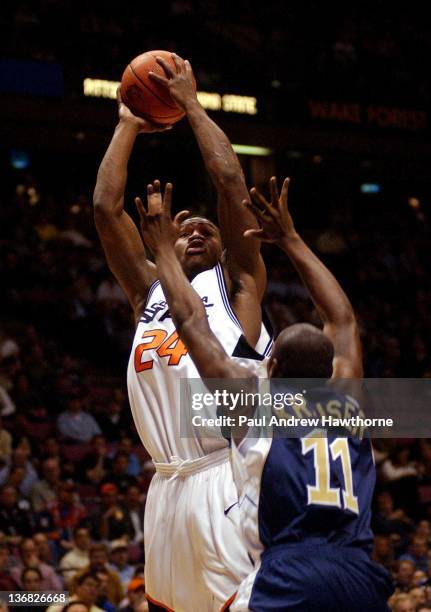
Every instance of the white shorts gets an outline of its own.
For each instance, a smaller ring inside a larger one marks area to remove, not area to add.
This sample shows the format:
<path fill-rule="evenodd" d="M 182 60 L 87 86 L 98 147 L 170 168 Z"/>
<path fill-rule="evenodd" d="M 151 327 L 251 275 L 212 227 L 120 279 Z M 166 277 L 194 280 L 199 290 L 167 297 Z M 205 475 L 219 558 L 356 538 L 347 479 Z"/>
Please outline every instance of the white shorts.
<path fill-rule="evenodd" d="M 146 592 L 150 601 L 176 612 L 219 612 L 235 593 L 240 583 L 253 569 L 240 534 L 238 498 L 229 460 L 229 449 L 221 449 L 199 459 L 182 461 L 174 457 L 171 464 L 156 464 L 156 473 L 151 482 L 146 502 L 144 534 L 145 548 L 145 570 Z"/>

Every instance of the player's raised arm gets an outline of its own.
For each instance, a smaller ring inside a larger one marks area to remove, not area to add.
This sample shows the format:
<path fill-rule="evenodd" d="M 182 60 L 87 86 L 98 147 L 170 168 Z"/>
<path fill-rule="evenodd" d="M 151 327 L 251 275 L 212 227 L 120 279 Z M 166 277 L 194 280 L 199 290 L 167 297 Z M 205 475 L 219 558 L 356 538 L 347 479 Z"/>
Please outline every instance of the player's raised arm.
<path fill-rule="evenodd" d="M 246 200 L 242 203 L 254 213 L 261 226 L 258 230 L 248 230 L 245 235 L 277 244 L 289 257 L 307 288 L 324 324 L 324 332 L 331 340 L 334 346 L 333 378 L 359 378 L 363 376 L 362 354 L 358 328 L 352 305 L 334 276 L 308 247 L 296 231 L 289 211 L 287 202 L 289 179 L 285 180 L 279 197 L 276 179 L 273 176 L 270 180 L 271 204 L 255 189 L 251 189 L 252 202 Z"/>
<path fill-rule="evenodd" d="M 165 71 L 166 78 L 150 72 L 150 77 L 167 87 L 171 95 L 180 107 L 185 111 L 198 143 L 207 169 L 216 188 L 218 197 L 218 217 L 223 244 L 226 249 L 226 264 L 233 273 L 242 272 L 249 274 L 254 284 L 259 303 L 263 296 L 266 284 L 266 275 L 264 263 L 260 255 L 260 246 L 259 241 L 244 240 L 243 233 L 247 228 L 257 228 L 256 219 L 248 210 L 241 206 L 241 201 L 248 196 L 247 188 L 241 166 L 228 138 L 216 123 L 210 119 L 198 100 L 192 69 L 189 62 L 185 61 L 175 54 L 172 54 L 176 67 L 176 72 L 160 57 L 158 61 Z"/>
<path fill-rule="evenodd" d="M 149 132 L 158 131 L 158 128 L 133 115 L 118 97 L 119 109 L 119 120 L 110 144 L 100 166 L 93 198 L 95 222 L 106 256 L 109 267 L 125 292 L 136 314 L 146 297 L 147 290 L 155 278 L 155 265 L 147 261 L 144 245 L 137 227 L 131 218 L 124 209 L 124 194 L 127 177 L 127 167 L 136 137 L 141 132 Z"/>
<path fill-rule="evenodd" d="M 250 376 L 249 371 L 231 360 L 209 326 L 205 309 L 200 298 L 186 277 L 174 250 L 176 231 L 170 215 L 172 191 L 172 185 L 167 183 L 163 199 L 160 190 L 160 181 L 155 181 L 152 185 L 148 185 L 147 192 L 148 210 L 145 210 L 143 203 L 138 197 L 135 201 L 141 217 L 141 227 L 145 243 L 151 250 L 154 256 L 161 285 L 163 289 L 176 330 L 187 348 L 202 378 L 246 378 Z"/>

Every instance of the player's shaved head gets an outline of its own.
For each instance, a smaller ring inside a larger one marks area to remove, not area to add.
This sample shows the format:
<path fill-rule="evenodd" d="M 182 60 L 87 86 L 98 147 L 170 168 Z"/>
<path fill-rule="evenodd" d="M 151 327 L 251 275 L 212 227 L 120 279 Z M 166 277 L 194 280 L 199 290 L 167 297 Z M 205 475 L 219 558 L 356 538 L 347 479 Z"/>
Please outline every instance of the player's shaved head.
<path fill-rule="evenodd" d="M 282 331 L 275 342 L 268 366 L 269 376 L 275 378 L 330 378 L 332 374 L 332 365 L 334 350 L 332 342 L 317 328 L 309 324 L 302 323 L 290 326 Z"/>

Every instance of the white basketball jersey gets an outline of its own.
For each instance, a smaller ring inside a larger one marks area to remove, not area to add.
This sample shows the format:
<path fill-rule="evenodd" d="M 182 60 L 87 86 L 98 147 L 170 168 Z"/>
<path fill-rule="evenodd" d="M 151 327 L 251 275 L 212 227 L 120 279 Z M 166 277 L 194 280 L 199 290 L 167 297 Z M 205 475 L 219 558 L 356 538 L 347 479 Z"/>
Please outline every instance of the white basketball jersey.
<path fill-rule="evenodd" d="M 184 459 L 195 459 L 228 444 L 223 438 L 217 441 L 217 447 L 208 448 L 199 437 L 192 432 L 189 437 L 180 437 L 180 380 L 186 378 L 199 378 L 198 372 L 186 348 L 179 338 L 169 312 L 168 305 L 159 281 L 155 281 L 149 292 L 145 309 L 137 326 L 128 367 L 128 393 L 134 421 L 142 442 L 152 459 L 157 462 L 169 462 L 172 456 Z M 272 347 L 272 339 L 263 323 L 259 340 L 254 350 L 249 347 L 245 341 L 242 328 L 230 305 L 221 263 L 211 269 L 198 274 L 191 283 L 205 307 L 210 327 L 229 355 L 252 367 L 258 375 L 264 376 L 263 358 L 268 355 Z"/>

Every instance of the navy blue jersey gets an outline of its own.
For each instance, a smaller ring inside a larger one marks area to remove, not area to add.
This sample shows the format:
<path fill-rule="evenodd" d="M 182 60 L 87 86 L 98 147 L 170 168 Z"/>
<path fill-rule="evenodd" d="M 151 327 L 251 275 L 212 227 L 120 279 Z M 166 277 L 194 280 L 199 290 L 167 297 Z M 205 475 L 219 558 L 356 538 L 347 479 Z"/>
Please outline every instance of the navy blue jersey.
<path fill-rule="evenodd" d="M 375 468 L 371 442 L 358 425 L 349 426 L 356 416 L 364 416 L 359 405 L 351 396 L 337 393 L 331 386 L 308 391 L 306 404 L 296 409 L 284 408 L 277 421 L 290 415 L 311 419 L 310 424 L 290 429 L 271 423 L 270 436 L 247 437 L 239 447 L 232 445 L 232 465 L 238 489 L 242 528 L 250 556 L 255 564 L 255 570 L 240 586 L 231 608 L 233 612 L 286 610 L 309 612 L 363 612 L 382 612 L 388 610 L 386 602 L 392 591 L 392 583 L 386 570 L 369 559 L 372 545 L 371 518 L 371 505 L 375 481 Z M 338 419 L 351 419 L 337 424 L 338 429 L 325 430 L 324 421 L 328 415 Z"/>
<path fill-rule="evenodd" d="M 359 547 L 369 552 L 372 545 L 372 534 L 370 526 L 372 497 L 375 485 L 375 469 L 371 441 L 367 438 L 347 437 L 347 429 L 341 430 L 344 435 L 340 437 L 324 431 L 317 432 L 311 425 L 307 430 L 301 429 L 301 438 L 285 437 L 286 431 L 278 426 L 274 428 L 272 441 L 262 473 L 259 506 L 259 530 L 262 543 L 265 548 L 282 543 L 294 543 L 316 538 L 344 546 Z M 347 408 L 349 418 L 361 414 L 360 406 L 350 397 L 335 393 L 332 388 L 324 389 L 320 388 L 308 394 L 306 410 L 311 417 L 328 415 L 344 417 Z"/>
<path fill-rule="evenodd" d="M 238 447 L 232 445 L 232 466 L 238 489 L 243 532 L 250 556 L 255 564 L 255 571 L 242 582 L 230 610 L 234 612 L 249 610 L 253 612 L 334 612 L 387 612 L 387 601 L 393 589 L 388 572 L 369 558 L 372 544 L 371 519 L 371 504 L 375 482 L 375 469 L 371 441 L 358 423 L 364 416 L 357 401 L 329 387 L 307 390 L 307 401 L 300 406 L 282 407 L 273 424 L 274 406 L 271 413 L 269 430 L 256 428 Z M 281 425 L 282 420 L 293 416 L 307 419 L 306 424 Z M 327 429 L 329 417 L 336 418 L 335 429 Z M 270 384 L 273 398 L 276 385 Z"/>
<path fill-rule="evenodd" d="M 370 441 L 345 438 L 322 438 L 297 439 L 287 438 L 275 438 L 272 442 L 262 475 L 259 509 L 259 527 L 261 541 L 265 548 L 282 543 L 303 541 L 312 538 L 322 538 L 329 542 L 347 546 L 357 546 L 369 551 L 372 545 L 372 535 L 370 527 L 372 498 L 375 482 L 375 474 Z"/>

